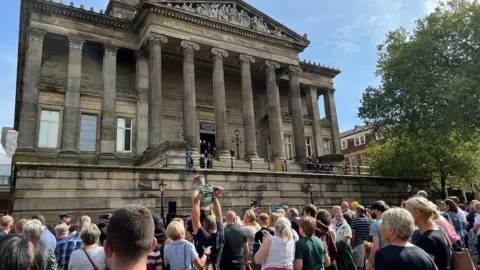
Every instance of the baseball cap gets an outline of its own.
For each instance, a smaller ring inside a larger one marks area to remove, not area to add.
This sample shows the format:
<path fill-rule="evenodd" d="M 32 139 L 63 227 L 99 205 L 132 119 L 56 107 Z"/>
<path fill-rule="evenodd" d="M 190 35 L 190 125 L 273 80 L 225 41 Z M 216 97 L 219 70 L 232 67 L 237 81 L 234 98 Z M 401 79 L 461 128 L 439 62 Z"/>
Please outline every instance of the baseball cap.
<path fill-rule="evenodd" d="M 351 203 L 351 207 L 352 209 L 356 209 L 359 205 L 360 204 L 356 201 L 355 201 Z"/>

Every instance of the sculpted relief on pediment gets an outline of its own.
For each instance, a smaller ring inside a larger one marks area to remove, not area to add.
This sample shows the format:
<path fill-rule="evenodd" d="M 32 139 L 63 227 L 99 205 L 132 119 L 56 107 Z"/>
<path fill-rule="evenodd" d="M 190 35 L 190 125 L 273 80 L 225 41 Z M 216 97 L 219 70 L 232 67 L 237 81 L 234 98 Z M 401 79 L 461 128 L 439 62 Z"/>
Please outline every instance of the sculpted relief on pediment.
<path fill-rule="evenodd" d="M 262 17 L 252 16 L 246 11 L 237 7 L 235 3 L 231 5 L 229 4 L 222 4 L 218 3 L 206 4 L 205 3 L 199 4 L 191 4 L 182 3 L 184 5 L 168 3 L 167 6 L 183 10 L 187 12 L 210 18 L 217 20 L 224 21 L 239 26 L 251 29 L 260 32 L 284 38 L 289 38 L 278 27 L 274 27 L 267 24 Z"/>

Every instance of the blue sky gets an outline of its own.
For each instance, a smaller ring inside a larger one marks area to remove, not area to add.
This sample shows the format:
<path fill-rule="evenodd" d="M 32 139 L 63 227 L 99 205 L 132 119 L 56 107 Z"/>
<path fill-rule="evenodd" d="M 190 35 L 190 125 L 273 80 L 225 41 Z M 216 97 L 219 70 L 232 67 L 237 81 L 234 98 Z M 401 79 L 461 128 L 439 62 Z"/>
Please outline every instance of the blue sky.
<path fill-rule="evenodd" d="M 307 33 L 312 45 L 302 53 L 301 58 L 340 68 L 342 72 L 335 80 L 337 113 L 338 113 L 340 130 L 345 131 L 362 122 L 357 117 L 358 108 L 362 93 L 368 85 L 378 85 L 379 79 L 374 76 L 377 58 L 376 45 L 380 44 L 389 30 L 393 30 L 401 26 L 411 29 L 414 24 L 414 20 L 422 17 L 433 10 L 440 0 L 344 0 L 340 1 L 322 0 L 247 0 L 248 3 L 292 29 L 299 33 Z M 0 92 L 0 127 L 7 126 L 13 126 L 14 112 L 19 18 L 20 0 L 8 0 L 3 3 L 0 12 Z M 97 11 L 106 7 L 108 0 L 75 0 L 75 7 L 83 3 L 86 9 L 92 6 Z"/>

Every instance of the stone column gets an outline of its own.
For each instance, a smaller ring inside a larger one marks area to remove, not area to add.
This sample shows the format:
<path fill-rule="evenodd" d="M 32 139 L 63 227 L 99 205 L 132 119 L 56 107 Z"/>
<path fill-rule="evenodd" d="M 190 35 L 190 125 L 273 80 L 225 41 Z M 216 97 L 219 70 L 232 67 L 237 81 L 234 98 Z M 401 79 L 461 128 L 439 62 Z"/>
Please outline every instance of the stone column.
<path fill-rule="evenodd" d="M 77 153 L 77 144 L 79 137 L 80 102 L 80 90 L 82 62 L 82 52 L 84 41 L 84 39 L 77 37 L 69 37 L 70 42 L 69 57 L 67 76 L 67 88 L 65 94 L 65 98 L 62 129 L 62 152 L 67 153 Z"/>
<path fill-rule="evenodd" d="M 167 42 L 167 37 L 163 36 L 148 36 L 149 58 L 149 75 L 148 108 L 148 147 L 151 148 L 158 146 L 162 140 L 162 98 L 162 44 Z"/>
<path fill-rule="evenodd" d="M 43 43 L 46 32 L 38 29 L 28 28 L 28 36 L 23 75 L 22 93 L 22 97 L 18 130 L 18 151 L 34 151 L 36 144 L 37 124 L 38 114 L 39 88 L 42 63 Z"/>
<path fill-rule="evenodd" d="M 244 158 L 247 160 L 258 159 L 257 146 L 255 124 L 254 108 L 253 99 L 252 85 L 251 74 L 251 63 L 255 63 L 255 58 L 251 56 L 243 54 L 240 54 L 239 56 L 241 71 L 241 84 L 242 90 L 243 112 L 244 131 L 245 143 L 245 154 Z"/>
<path fill-rule="evenodd" d="M 299 81 L 298 77 L 301 72 L 301 68 L 299 66 L 295 66 L 289 65 L 289 77 L 291 105 L 292 119 L 294 134 L 296 161 L 300 162 L 306 159 L 305 147 L 305 133 L 304 128 L 302 107 L 301 96 Z"/>
<path fill-rule="evenodd" d="M 283 131 L 279 91 L 277 84 L 276 75 L 275 70 L 280 67 L 279 63 L 270 60 L 266 60 L 264 66 L 266 74 L 267 90 L 267 94 L 269 115 L 270 135 L 271 139 L 272 155 L 273 160 L 283 160 L 285 156 L 284 154 L 283 139 Z"/>
<path fill-rule="evenodd" d="M 217 156 L 219 159 L 226 158 L 230 158 L 230 153 L 227 147 L 227 126 L 226 103 L 225 86 L 224 79 L 223 58 L 228 56 L 228 52 L 225 50 L 216 48 L 212 48 L 211 52 L 213 61 L 213 88 L 215 119 L 216 131 L 215 140 L 217 152 Z"/>
<path fill-rule="evenodd" d="M 315 147 L 314 149 L 316 156 L 324 155 L 324 148 L 323 141 L 321 124 L 320 115 L 318 104 L 318 99 L 317 88 L 313 86 L 310 86 L 305 89 L 306 95 L 307 112 L 309 117 L 313 120 L 313 131 Z"/>
<path fill-rule="evenodd" d="M 324 103 L 326 114 L 327 119 L 331 122 L 332 145 L 332 153 L 341 154 L 341 148 L 340 135 L 337 116 L 336 107 L 334 96 L 334 89 L 328 88 L 330 89 L 324 89 Z"/>
<path fill-rule="evenodd" d="M 199 141 L 197 134 L 196 100 L 195 89 L 195 77 L 194 54 L 200 48 L 198 44 L 186 41 L 181 41 L 181 46 L 184 55 L 183 66 L 184 99 L 184 114 L 183 118 L 184 128 L 184 140 L 190 148 L 193 155 L 198 155 Z"/>
<path fill-rule="evenodd" d="M 149 72 L 148 61 L 142 51 L 137 51 L 136 54 L 136 87 L 135 87 L 138 92 L 137 110 L 136 133 L 136 150 L 137 154 L 141 154 L 148 148 L 149 120 Z"/>
<path fill-rule="evenodd" d="M 119 47 L 105 44 L 104 47 L 103 72 L 103 81 L 104 87 L 102 107 L 101 135 L 100 150 L 101 157 L 109 156 L 113 156 L 115 152 L 116 138 L 116 61 L 116 57 L 118 48 Z"/>

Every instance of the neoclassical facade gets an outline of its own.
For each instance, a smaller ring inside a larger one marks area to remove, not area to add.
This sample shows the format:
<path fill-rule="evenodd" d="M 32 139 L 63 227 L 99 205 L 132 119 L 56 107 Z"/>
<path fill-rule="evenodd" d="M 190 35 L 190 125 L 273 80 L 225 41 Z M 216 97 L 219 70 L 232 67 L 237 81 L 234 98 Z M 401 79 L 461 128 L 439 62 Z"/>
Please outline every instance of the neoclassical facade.
<path fill-rule="evenodd" d="M 218 159 L 230 158 L 230 149 L 236 150 L 235 135 L 241 139 L 239 158 L 247 160 L 302 160 L 311 155 L 342 154 L 334 95 L 333 78 L 340 73 L 339 69 L 299 60 L 299 55 L 310 43 L 305 35 L 299 35 L 241 0 L 212 1 L 208 3 L 198 0 L 111 0 L 106 10 L 96 11 L 83 6 L 56 0 L 22 0 L 15 121 L 15 129 L 19 131 L 16 161 L 56 162 L 63 163 L 133 165 L 150 151 L 167 142 L 184 141 L 194 155 L 202 153 L 208 143 L 215 146 Z M 320 95 L 324 98 L 325 112 L 320 113 L 318 103 Z"/>

